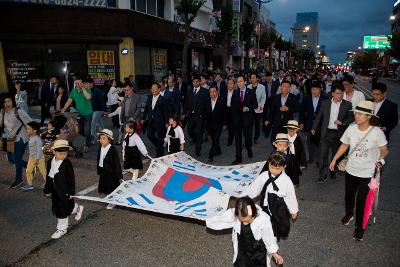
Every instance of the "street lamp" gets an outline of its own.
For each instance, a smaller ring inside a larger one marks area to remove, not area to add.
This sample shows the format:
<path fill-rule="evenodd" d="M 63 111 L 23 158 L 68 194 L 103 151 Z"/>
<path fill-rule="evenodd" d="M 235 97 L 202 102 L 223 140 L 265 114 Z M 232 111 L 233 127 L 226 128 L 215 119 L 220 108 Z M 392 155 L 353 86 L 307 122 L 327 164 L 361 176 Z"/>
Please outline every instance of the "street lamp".
<path fill-rule="evenodd" d="M 309 28 L 311 27 L 307 26 L 305 27 L 303 32 L 307 32 L 311 29 Z"/>
<path fill-rule="evenodd" d="M 360 46 L 358 46 L 358 50 L 361 50 L 363 48 Z"/>
<path fill-rule="evenodd" d="M 394 21 L 396 18 L 396 16 L 392 15 L 390 16 L 390 20 Z"/>

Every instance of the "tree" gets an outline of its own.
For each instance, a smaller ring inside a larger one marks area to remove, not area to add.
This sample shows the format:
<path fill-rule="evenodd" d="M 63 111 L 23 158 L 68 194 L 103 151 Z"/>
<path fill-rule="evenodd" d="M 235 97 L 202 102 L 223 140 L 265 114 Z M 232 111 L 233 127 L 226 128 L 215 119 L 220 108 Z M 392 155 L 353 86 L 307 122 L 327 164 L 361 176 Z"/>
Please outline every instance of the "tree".
<path fill-rule="evenodd" d="M 251 48 L 253 44 L 252 43 L 252 39 L 254 28 L 254 23 L 255 22 L 251 21 L 247 16 L 245 20 L 242 24 L 241 27 L 241 38 L 244 44 L 245 58 L 245 69 L 249 70 L 248 69 L 250 68 L 249 59 L 248 54 L 249 56 L 249 51 Z"/>
<path fill-rule="evenodd" d="M 284 52 L 285 46 L 285 42 L 282 38 L 282 37 L 279 36 L 276 40 L 274 46 L 275 48 L 278 52 L 278 69 L 282 68 L 281 67 L 281 54 L 283 50 Z"/>
<path fill-rule="evenodd" d="M 389 40 L 391 48 L 388 49 L 390 53 L 390 55 L 394 58 L 398 60 L 400 60 L 400 31 L 397 31 L 392 33 L 392 37 L 389 36 Z"/>
<path fill-rule="evenodd" d="M 181 19 L 181 20 L 184 24 L 184 36 L 185 34 L 184 41 L 183 53 L 182 68 L 182 76 L 186 78 L 187 76 L 187 61 L 189 41 L 190 26 L 196 17 L 199 10 L 203 5 L 206 1 L 207 0 L 181 0 L 179 6 L 176 7 L 177 12 Z"/>
<path fill-rule="evenodd" d="M 232 5 L 228 3 L 226 6 L 221 8 L 221 17 L 217 20 L 217 24 L 219 28 L 220 32 L 217 35 L 217 39 L 219 39 L 219 43 L 223 45 L 225 49 L 224 50 L 224 54 L 222 62 L 224 68 L 226 66 L 226 62 L 227 60 L 230 47 L 232 41 L 233 25 L 233 12 Z"/>
<path fill-rule="evenodd" d="M 269 32 L 266 32 L 261 35 L 260 40 L 260 47 L 267 49 L 268 49 L 269 57 L 269 68 L 271 71 L 273 67 L 272 54 L 272 48 L 277 38 L 277 36 L 275 32 L 273 31 Z"/>
<path fill-rule="evenodd" d="M 356 56 L 353 62 L 352 67 L 354 69 L 363 69 L 361 70 L 366 71 L 371 68 L 372 68 L 376 65 L 377 59 L 377 55 L 376 51 L 368 51 L 370 52 L 363 53 L 359 55 Z"/>
<path fill-rule="evenodd" d="M 291 66 L 290 67 L 290 62 L 291 50 L 292 52 L 295 48 L 295 45 L 290 41 L 284 41 L 283 50 L 287 52 L 287 58 L 286 56 L 287 62 L 286 66 L 287 64 L 290 68 Z"/>

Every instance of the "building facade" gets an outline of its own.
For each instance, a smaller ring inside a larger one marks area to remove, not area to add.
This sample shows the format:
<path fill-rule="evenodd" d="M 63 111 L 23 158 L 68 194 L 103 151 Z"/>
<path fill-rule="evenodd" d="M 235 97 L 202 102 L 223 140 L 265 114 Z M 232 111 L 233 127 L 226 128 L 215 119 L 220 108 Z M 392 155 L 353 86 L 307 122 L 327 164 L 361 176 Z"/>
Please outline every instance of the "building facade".
<path fill-rule="evenodd" d="M 319 14 L 316 12 L 308 12 L 304 13 L 297 13 L 296 19 L 296 23 L 292 29 L 293 37 L 293 42 L 296 46 L 297 49 L 305 50 L 310 51 L 315 55 L 317 54 L 319 43 L 319 24 L 318 20 Z"/>

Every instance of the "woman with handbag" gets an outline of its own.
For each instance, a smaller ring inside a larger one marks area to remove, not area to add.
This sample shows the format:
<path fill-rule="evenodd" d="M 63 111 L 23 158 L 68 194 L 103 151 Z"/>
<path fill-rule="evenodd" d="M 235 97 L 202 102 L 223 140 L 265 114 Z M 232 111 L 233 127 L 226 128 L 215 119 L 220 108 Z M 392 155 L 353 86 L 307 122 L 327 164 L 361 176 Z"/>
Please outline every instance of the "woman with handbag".
<path fill-rule="evenodd" d="M 333 171 L 337 160 L 346 152 L 349 147 L 350 150 L 348 156 L 338 164 L 338 169 L 345 169 L 345 201 L 346 213 L 341 221 L 343 225 L 348 225 L 355 215 L 355 229 L 353 235 L 354 240 L 362 241 L 364 232 L 362 225 L 365 205 L 371 179 L 374 175 L 375 168 L 381 168 L 385 163 L 384 159 L 388 154 L 387 141 L 383 131 L 377 126 L 377 119 L 374 113 L 375 106 L 373 102 L 367 101 L 361 101 L 353 110 L 355 118 L 355 124 L 349 126 L 340 140 L 342 143 L 329 166 L 330 170 Z"/>
<path fill-rule="evenodd" d="M 3 142 L 2 150 L 7 151 L 7 158 L 9 162 L 15 165 L 16 173 L 15 180 L 10 187 L 15 188 L 22 185 L 22 174 L 23 168 L 27 166 L 27 162 L 22 159 L 26 149 L 27 143 L 29 139 L 25 126 L 28 123 L 32 120 L 28 114 L 24 110 L 14 107 L 13 103 L 11 98 L 6 98 L 4 101 L 3 109 L 0 114 L 0 126 L 3 130 L 2 142 Z"/>

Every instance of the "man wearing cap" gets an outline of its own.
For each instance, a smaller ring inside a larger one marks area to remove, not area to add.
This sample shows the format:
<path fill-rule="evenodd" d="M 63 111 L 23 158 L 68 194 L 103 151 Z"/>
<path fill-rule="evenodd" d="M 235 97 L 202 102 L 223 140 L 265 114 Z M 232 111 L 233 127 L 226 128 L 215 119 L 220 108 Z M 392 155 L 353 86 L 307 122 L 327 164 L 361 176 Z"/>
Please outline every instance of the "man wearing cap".
<path fill-rule="evenodd" d="M 365 100 L 365 97 L 363 93 L 359 91 L 354 88 L 356 83 L 355 83 L 354 79 L 351 75 L 345 74 L 342 82 L 345 90 L 343 99 L 348 101 L 352 103 L 352 106 L 353 108 L 358 105 L 359 102 Z"/>
<path fill-rule="evenodd" d="M 387 85 L 381 82 L 376 82 L 378 83 L 373 84 L 372 91 L 373 101 L 375 104 L 375 114 L 378 118 L 380 128 L 382 129 L 389 143 L 390 133 L 398 123 L 398 109 L 397 104 L 387 99 Z"/>
<path fill-rule="evenodd" d="M 273 143 L 277 133 L 286 131 L 286 130 L 282 127 L 286 125 L 289 120 L 293 119 L 293 114 L 296 110 L 298 104 L 296 96 L 289 92 L 291 85 L 291 81 L 283 80 L 281 84 L 281 93 L 275 96 L 269 113 L 268 114 L 267 120 L 265 123 L 266 127 L 270 124 L 272 125 L 271 138 L 271 143 Z"/>
<path fill-rule="evenodd" d="M 91 126 L 93 109 L 92 108 L 91 98 L 92 98 L 90 89 L 85 87 L 84 82 L 83 84 L 82 79 L 78 78 L 75 82 L 76 86 L 71 92 L 67 101 L 61 111 L 63 114 L 74 101 L 77 112 L 80 114 L 79 127 L 79 133 L 84 136 L 85 136 L 86 140 L 86 144 L 85 151 L 91 143 Z"/>
<path fill-rule="evenodd" d="M 350 102 L 343 99 L 343 93 L 344 89 L 342 83 L 336 83 L 332 88 L 332 99 L 328 99 L 321 102 L 321 107 L 312 127 L 311 132 L 312 135 L 316 135 L 319 130 L 320 133 L 321 146 L 319 168 L 320 166 L 318 183 L 323 183 L 326 181 L 328 172 L 328 159 L 330 149 L 333 156 L 335 154 L 340 144 L 340 138 L 350 123 L 354 122 L 354 116 L 349 111 L 353 108 Z M 330 173 L 332 179 L 336 178 L 334 170 Z"/>
<path fill-rule="evenodd" d="M 320 140 L 320 133 L 319 131 L 314 135 L 311 134 L 311 130 L 314 122 L 321 107 L 321 102 L 327 99 L 326 95 L 322 93 L 322 84 L 318 81 L 314 81 L 311 86 L 311 95 L 306 95 L 303 100 L 302 104 L 300 108 L 299 120 L 300 124 L 300 128 L 304 130 L 307 134 L 307 145 L 309 157 L 309 163 L 316 161 L 318 161 L 319 155 L 318 151 Z"/>
<path fill-rule="evenodd" d="M 202 139 L 204 131 L 205 125 L 205 117 L 207 113 L 207 106 L 209 98 L 209 91 L 200 85 L 200 76 L 194 76 L 192 81 L 193 83 L 193 89 L 188 90 L 185 104 L 184 113 L 183 117 L 187 119 L 189 136 L 191 137 L 192 141 L 196 143 L 195 152 L 196 150 L 196 156 L 201 156 L 201 151 Z"/>

